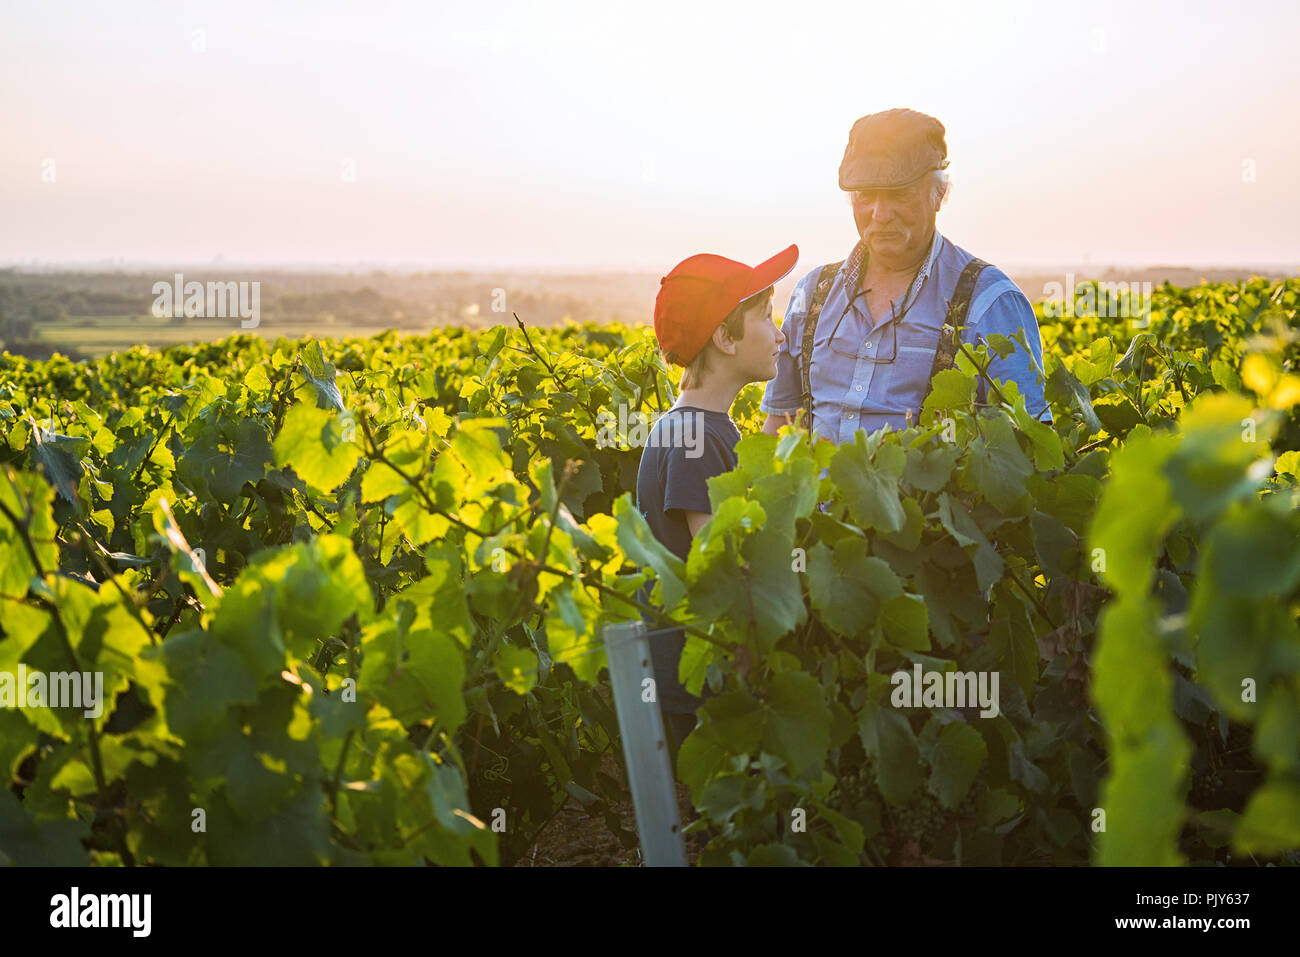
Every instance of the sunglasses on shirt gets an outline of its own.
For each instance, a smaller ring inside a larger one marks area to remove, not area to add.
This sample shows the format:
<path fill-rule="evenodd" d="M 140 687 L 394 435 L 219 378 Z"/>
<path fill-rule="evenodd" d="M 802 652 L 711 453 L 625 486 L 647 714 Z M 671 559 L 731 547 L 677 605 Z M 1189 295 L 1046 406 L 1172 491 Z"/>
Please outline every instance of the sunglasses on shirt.
<path fill-rule="evenodd" d="M 872 363 L 882 365 L 893 363 L 897 356 L 897 329 L 910 309 L 920 297 L 929 278 L 928 273 L 915 298 L 905 304 L 903 312 L 897 315 L 894 301 L 890 303 L 892 353 L 886 358 L 863 354 L 863 345 L 851 350 L 847 348 L 847 343 L 837 339 L 838 332 L 845 317 L 852 307 L 856 295 L 849 301 L 831 332 L 830 345 L 833 352 L 846 358 L 857 360 L 865 360 Z M 872 344 L 868 340 L 864 347 L 869 350 Z M 871 290 L 863 290 L 859 295 L 865 294 Z"/>

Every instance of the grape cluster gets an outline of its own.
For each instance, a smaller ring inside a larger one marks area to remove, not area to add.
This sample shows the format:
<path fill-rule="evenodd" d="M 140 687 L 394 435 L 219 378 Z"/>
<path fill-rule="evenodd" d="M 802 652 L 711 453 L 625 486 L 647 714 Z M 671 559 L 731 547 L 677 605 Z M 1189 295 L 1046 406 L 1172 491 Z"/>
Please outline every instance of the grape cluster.
<path fill-rule="evenodd" d="M 1189 798 L 1191 803 L 1199 807 L 1212 807 L 1217 806 L 1224 788 L 1224 780 L 1219 770 L 1215 769 L 1209 769 L 1195 772 L 1192 777 Z"/>
<path fill-rule="evenodd" d="M 927 790 L 922 790 L 907 804 L 891 809 L 891 836 L 897 845 L 914 840 L 924 848 L 933 847 L 943 830 L 954 822 L 964 825 L 973 821 L 978 811 L 979 795 L 982 790 L 982 775 L 973 783 L 957 807 L 951 810 L 944 807 L 938 798 Z"/>
<path fill-rule="evenodd" d="M 923 791 L 917 798 L 907 804 L 892 809 L 893 838 L 899 843 L 915 841 L 925 847 L 932 846 L 935 837 L 947 821 L 947 813 L 936 798 L 927 791 Z"/>
<path fill-rule="evenodd" d="M 850 814 L 863 803 L 876 796 L 874 763 L 869 760 L 857 767 L 842 770 L 828 798 L 829 805 L 841 812 Z"/>

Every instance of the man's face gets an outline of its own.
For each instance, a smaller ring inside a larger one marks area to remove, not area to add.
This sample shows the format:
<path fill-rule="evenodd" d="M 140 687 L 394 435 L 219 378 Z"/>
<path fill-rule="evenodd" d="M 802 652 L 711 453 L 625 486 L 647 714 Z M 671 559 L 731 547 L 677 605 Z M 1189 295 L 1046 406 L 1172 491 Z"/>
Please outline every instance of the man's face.
<path fill-rule="evenodd" d="M 916 182 L 902 188 L 861 190 L 853 191 L 850 198 L 856 225 L 860 236 L 866 241 L 868 252 L 888 263 L 911 263 L 923 255 L 933 229 L 938 206 L 933 202 L 931 178 L 927 175 Z"/>

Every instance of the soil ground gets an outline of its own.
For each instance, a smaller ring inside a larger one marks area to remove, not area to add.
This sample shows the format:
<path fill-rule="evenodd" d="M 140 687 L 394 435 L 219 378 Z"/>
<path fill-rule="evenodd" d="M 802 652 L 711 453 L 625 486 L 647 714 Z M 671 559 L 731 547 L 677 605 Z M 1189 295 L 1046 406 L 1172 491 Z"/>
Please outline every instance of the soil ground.
<path fill-rule="evenodd" d="M 642 866 L 639 846 L 625 848 L 606 823 L 603 813 L 590 813 L 571 797 L 543 830 L 534 844 L 519 860 L 516 866 Z M 619 815 L 621 827 L 633 835 L 637 834 L 634 805 L 627 789 L 627 779 L 622 755 L 621 751 L 604 756 L 601 769 L 624 785 L 624 799 L 608 803 L 609 807 Z M 680 820 L 684 829 L 698 817 L 690 802 L 688 787 L 679 782 L 674 782 Z M 691 832 L 683 835 L 689 865 L 695 865 L 706 841 L 701 833 Z M 612 694 L 607 682 L 602 682 L 598 690 L 613 708 Z"/>

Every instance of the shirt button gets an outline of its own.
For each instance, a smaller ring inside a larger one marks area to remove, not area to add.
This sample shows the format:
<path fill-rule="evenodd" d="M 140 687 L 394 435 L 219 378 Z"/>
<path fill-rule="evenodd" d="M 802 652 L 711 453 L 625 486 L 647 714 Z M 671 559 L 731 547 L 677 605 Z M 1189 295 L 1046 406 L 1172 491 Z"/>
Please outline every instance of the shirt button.
<path fill-rule="evenodd" d="M 872 342 L 868 341 L 865 345 L 865 349 L 869 351 L 871 350 L 873 346 Z"/>
<path fill-rule="evenodd" d="M 856 386 L 856 391 L 862 391 L 862 387 L 863 386 L 860 385 Z"/>

